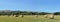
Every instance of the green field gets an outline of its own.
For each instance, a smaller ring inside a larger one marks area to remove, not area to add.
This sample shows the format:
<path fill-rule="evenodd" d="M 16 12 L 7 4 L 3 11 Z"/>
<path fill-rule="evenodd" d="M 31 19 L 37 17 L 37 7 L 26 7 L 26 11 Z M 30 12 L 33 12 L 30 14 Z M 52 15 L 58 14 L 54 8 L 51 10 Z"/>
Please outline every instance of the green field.
<path fill-rule="evenodd" d="M 25 16 L 22 18 L 21 16 L 17 17 L 11 16 L 7 17 L 9 16 L 0 16 L 0 22 L 60 22 L 60 16 L 55 16 L 55 19 L 44 18 L 44 16 L 39 16 L 38 18 L 34 16 Z"/>

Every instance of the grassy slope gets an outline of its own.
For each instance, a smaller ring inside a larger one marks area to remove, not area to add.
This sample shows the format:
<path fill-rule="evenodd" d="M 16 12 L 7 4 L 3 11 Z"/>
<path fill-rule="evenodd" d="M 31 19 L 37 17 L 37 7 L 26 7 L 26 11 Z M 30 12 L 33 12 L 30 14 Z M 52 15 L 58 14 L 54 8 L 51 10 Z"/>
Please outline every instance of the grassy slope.
<path fill-rule="evenodd" d="M 37 19 L 35 16 L 26 16 L 22 18 L 23 17 L 15 17 L 9 16 L 11 17 L 5 16 L 0 16 L 0 22 L 60 22 L 60 16 L 55 16 L 55 19 L 44 18 L 43 16 L 39 16 Z"/>

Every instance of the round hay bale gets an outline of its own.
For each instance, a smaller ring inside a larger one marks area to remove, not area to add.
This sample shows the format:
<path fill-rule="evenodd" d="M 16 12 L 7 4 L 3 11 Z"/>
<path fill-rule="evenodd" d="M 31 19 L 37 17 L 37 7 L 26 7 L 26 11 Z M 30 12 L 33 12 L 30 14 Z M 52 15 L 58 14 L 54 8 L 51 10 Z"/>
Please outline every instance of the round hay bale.
<path fill-rule="evenodd" d="M 52 14 L 48 14 L 50 15 L 44 15 L 45 19 L 46 18 L 54 19 L 54 15 Z"/>
<path fill-rule="evenodd" d="M 18 15 L 14 16 L 17 17 L 18 17 Z"/>
<path fill-rule="evenodd" d="M 14 17 L 18 17 L 20 15 L 14 15 Z"/>
<path fill-rule="evenodd" d="M 45 18 L 49 17 L 47 16 L 49 15 L 44 15 Z"/>
<path fill-rule="evenodd" d="M 34 15 L 37 17 L 38 17 L 38 15 Z"/>
<path fill-rule="evenodd" d="M 50 19 L 54 19 L 54 15 L 52 15 L 51 14 Z"/>
<path fill-rule="evenodd" d="M 24 16 L 25 15 L 20 16 L 23 18 Z"/>

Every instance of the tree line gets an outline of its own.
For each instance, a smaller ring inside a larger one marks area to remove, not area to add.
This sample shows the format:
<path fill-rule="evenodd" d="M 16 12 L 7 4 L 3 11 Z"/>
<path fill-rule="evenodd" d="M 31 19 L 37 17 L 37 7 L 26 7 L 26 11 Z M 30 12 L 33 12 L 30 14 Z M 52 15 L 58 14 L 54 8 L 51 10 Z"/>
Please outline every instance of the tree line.
<path fill-rule="evenodd" d="M 51 14 L 53 13 L 45 12 L 35 12 L 23 11 L 2 11 L 1 10 L 0 15 L 9 15 L 7 16 L 14 15 L 42 15 Z M 52 14 L 56 15 L 60 15 L 60 12 L 55 12 Z"/>

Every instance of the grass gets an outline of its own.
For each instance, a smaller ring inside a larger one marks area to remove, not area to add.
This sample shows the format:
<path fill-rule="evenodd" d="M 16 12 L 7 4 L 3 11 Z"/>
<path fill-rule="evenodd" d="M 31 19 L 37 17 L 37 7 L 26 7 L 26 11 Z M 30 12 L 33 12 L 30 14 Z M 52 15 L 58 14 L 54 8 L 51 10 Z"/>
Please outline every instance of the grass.
<path fill-rule="evenodd" d="M 7 17 L 9 16 L 0 16 L 0 22 L 60 22 L 60 16 L 55 16 L 55 19 L 44 18 L 44 16 L 39 16 L 37 19 L 35 16 L 31 16 L 27 15 L 29 16 L 26 15 L 22 18 L 21 16 L 17 17 L 11 16 Z"/>

